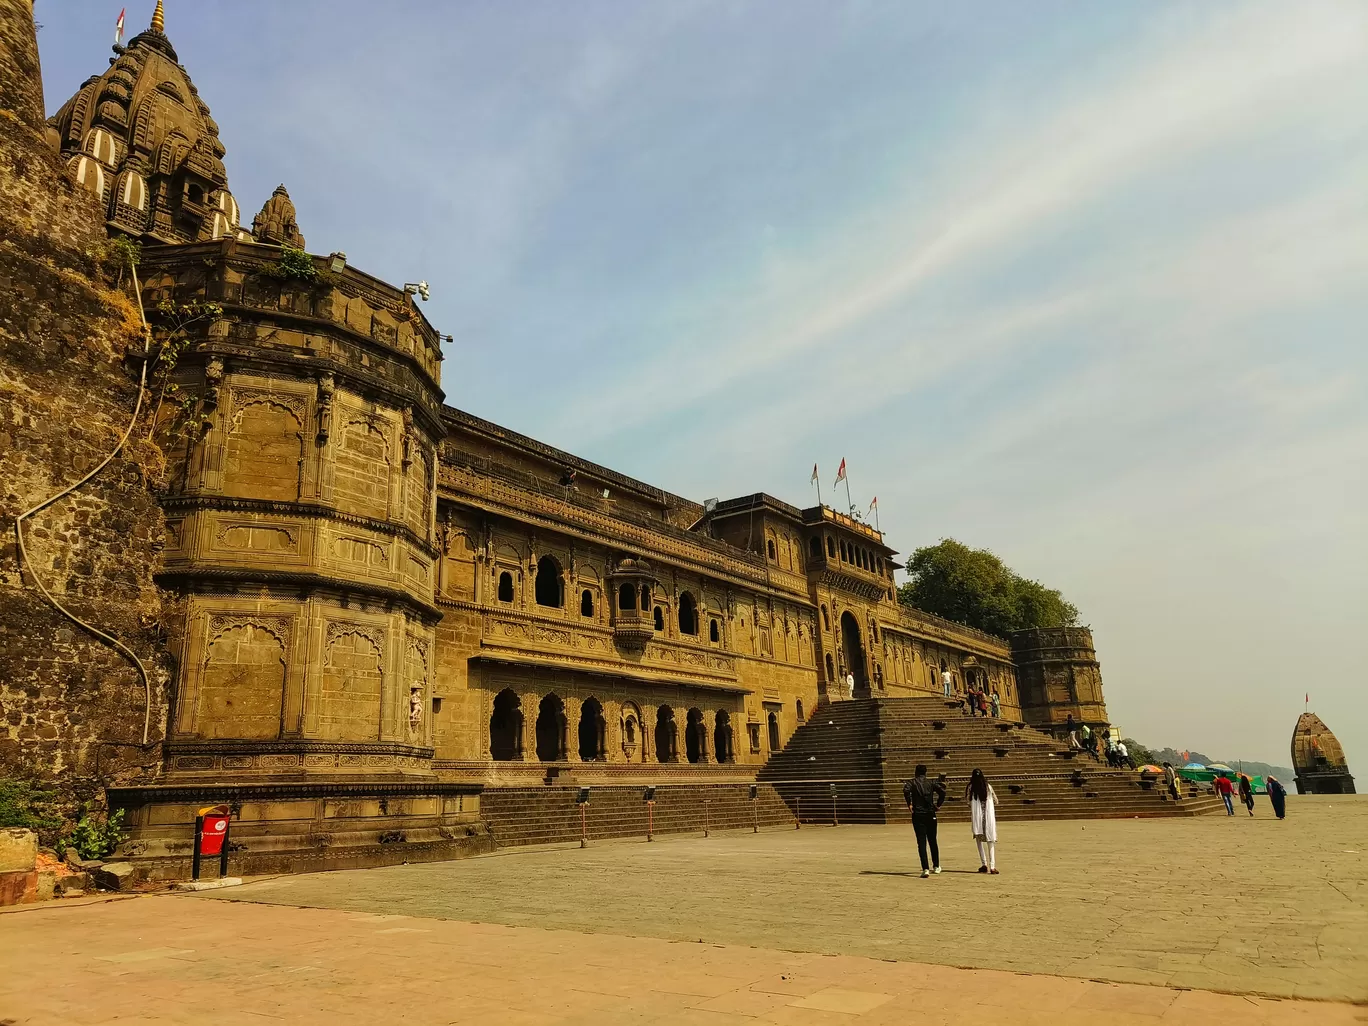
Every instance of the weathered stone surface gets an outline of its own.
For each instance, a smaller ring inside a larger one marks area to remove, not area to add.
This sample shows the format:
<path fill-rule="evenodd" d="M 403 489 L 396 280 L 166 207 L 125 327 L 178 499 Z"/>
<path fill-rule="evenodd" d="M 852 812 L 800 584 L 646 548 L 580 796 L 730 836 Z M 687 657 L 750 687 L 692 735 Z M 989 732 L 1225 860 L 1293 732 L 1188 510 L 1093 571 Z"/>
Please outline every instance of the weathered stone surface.
<path fill-rule="evenodd" d="M 38 873 L 31 869 L 27 871 L 0 872 L 0 906 L 18 904 L 34 900 L 36 896 Z"/>
<path fill-rule="evenodd" d="M 51 900 L 55 895 L 57 879 L 57 872 L 50 870 L 37 872 L 35 900 L 42 901 Z"/>
<path fill-rule="evenodd" d="M 97 886 L 104 890 L 119 891 L 131 890 L 138 879 L 138 873 L 136 868 L 131 862 L 115 862 L 105 864 L 95 871 L 94 880 Z"/>
<path fill-rule="evenodd" d="M 0 549 L 0 775 L 50 777 L 59 784 L 69 815 L 80 801 L 97 797 L 98 783 L 157 762 L 156 748 L 142 749 L 145 705 L 142 679 L 126 658 L 52 609 L 34 586 L 33 573 L 72 611 L 134 648 L 152 673 L 150 742 L 160 738 L 164 712 L 164 675 L 156 650 L 161 602 L 152 578 L 163 531 L 161 513 L 148 487 L 161 459 L 140 434 L 89 484 L 25 521 L 26 560 L 20 572 L 14 518 L 72 484 L 109 454 L 131 420 L 138 385 L 123 363 L 129 348 L 140 349 L 136 311 L 115 284 L 119 272 L 108 263 L 103 215 L 92 194 L 75 186 L 45 137 L 31 2 L 0 0 L 0 251 L 0 482 L 0 523 L 7 524 Z"/>
<path fill-rule="evenodd" d="M 19 872 L 28 872 L 34 869 L 37 858 L 37 835 L 31 830 L 14 827 L 0 829 L 0 873 Z"/>
<path fill-rule="evenodd" d="M 81 896 L 94 886 L 88 873 L 74 873 L 66 876 L 58 877 L 55 886 L 55 892 L 58 897 L 74 897 Z"/>

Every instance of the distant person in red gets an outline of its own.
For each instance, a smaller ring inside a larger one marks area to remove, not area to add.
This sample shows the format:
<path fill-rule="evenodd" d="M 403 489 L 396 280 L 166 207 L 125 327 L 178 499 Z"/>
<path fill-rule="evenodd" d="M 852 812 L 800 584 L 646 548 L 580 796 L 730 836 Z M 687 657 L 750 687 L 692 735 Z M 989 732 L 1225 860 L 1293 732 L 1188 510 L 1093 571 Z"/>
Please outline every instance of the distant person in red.
<path fill-rule="evenodd" d="M 1223 800 L 1229 816 L 1234 816 L 1232 796 L 1235 789 L 1230 780 L 1226 777 L 1222 775 L 1217 775 L 1213 781 L 1213 787 Z"/>
<path fill-rule="evenodd" d="M 1254 794 L 1252 784 L 1249 778 L 1246 774 L 1241 774 L 1240 777 L 1238 790 L 1241 801 L 1246 806 L 1251 817 L 1254 815 Z"/>

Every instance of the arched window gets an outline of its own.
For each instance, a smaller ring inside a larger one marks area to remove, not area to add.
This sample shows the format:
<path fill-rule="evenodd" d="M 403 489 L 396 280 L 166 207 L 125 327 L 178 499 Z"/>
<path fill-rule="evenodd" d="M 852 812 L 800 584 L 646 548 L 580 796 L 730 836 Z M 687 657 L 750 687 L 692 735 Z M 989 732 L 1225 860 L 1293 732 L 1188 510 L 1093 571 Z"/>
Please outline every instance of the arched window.
<path fill-rule="evenodd" d="M 822 621 L 823 631 L 830 631 L 830 622 L 827 607 L 823 604 L 820 608 Z"/>
<path fill-rule="evenodd" d="M 586 589 L 582 591 L 581 600 L 581 615 L 585 617 L 590 617 L 594 616 L 594 605 L 593 594 L 591 590 Z"/>
<path fill-rule="evenodd" d="M 620 612 L 636 610 L 636 590 L 633 584 L 625 583 L 619 586 L 618 599 L 618 607 Z"/>
<path fill-rule="evenodd" d="M 710 641 L 715 643 L 720 641 L 720 635 L 718 622 L 715 618 L 710 621 Z"/>
<path fill-rule="evenodd" d="M 776 550 L 774 541 L 770 539 L 766 542 L 767 548 L 767 555 L 770 560 L 776 560 Z"/>
<path fill-rule="evenodd" d="M 650 585 L 644 584 L 641 587 L 641 596 L 640 607 L 643 612 L 651 607 L 652 596 Z"/>
<path fill-rule="evenodd" d="M 698 635 L 698 618 L 695 600 L 689 592 L 682 592 L 679 599 L 678 624 L 679 629 L 682 634 L 694 636 Z"/>
<path fill-rule="evenodd" d="M 770 712 L 767 716 L 769 745 L 771 753 L 776 752 L 781 748 L 779 726 L 777 716 L 774 712 Z"/>
<path fill-rule="evenodd" d="M 826 545 L 829 558 L 835 558 L 837 554 L 834 540 L 829 535 L 826 539 Z"/>
<path fill-rule="evenodd" d="M 559 607 L 563 606 L 561 570 L 560 565 L 554 557 L 548 555 L 541 558 L 538 563 L 535 584 L 535 600 L 538 605 L 550 607 Z"/>
<path fill-rule="evenodd" d="M 654 628 L 656 632 L 663 633 L 665 629 L 663 607 L 657 605 L 654 609 Z"/>
<path fill-rule="evenodd" d="M 820 560 L 822 557 L 822 547 L 820 538 L 814 536 L 810 539 L 809 548 L 810 558 L 813 560 Z"/>
<path fill-rule="evenodd" d="M 796 718 L 799 723 L 804 722 L 804 708 L 801 699 L 796 699 Z"/>
<path fill-rule="evenodd" d="M 848 550 L 848 546 L 844 540 L 839 542 L 840 560 L 842 562 L 848 562 L 847 554 Z"/>
<path fill-rule="evenodd" d="M 497 597 L 500 602 L 511 603 L 514 599 L 514 587 L 512 574 L 506 571 L 500 574 L 497 592 Z"/>

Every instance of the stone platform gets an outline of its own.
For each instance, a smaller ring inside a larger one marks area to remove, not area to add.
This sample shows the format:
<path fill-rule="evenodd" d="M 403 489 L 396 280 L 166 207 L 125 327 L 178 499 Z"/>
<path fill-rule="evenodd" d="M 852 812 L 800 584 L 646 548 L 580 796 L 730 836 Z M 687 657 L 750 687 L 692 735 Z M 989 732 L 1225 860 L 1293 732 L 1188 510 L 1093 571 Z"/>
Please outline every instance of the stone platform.
<path fill-rule="evenodd" d="M 1004 823 L 997 877 L 979 876 L 964 824 L 942 825 L 943 876 L 918 879 L 910 828 L 890 826 L 814 827 L 697 837 L 508 851 L 459 862 L 272 879 L 209 895 L 167 895 L 0 914 L 0 1018 L 23 1023 L 360 1023 L 657 1024 L 668 1026 L 1019 1024 L 1042 1026 L 1077 1020 L 1120 1026 L 1266 1026 L 1297 1023 L 1337 1026 L 1368 1022 L 1368 798 L 1292 797 L 1287 821 L 1277 822 L 1260 797 L 1255 816 Z"/>

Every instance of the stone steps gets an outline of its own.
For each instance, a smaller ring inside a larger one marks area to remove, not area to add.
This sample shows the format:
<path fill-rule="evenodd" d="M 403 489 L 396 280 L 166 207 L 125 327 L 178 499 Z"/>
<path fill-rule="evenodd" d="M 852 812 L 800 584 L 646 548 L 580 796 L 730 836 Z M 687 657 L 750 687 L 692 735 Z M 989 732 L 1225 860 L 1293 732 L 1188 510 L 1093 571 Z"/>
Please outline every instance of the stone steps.
<path fill-rule="evenodd" d="M 1144 781 L 1133 771 L 1113 769 L 1085 754 L 1071 751 L 1056 739 L 1018 722 L 982 717 L 966 717 L 939 698 L 853 700 L 820 707 L 761 770 L 757 778 L 772 785 L 791 807 L 800 807 L 801 817 L 849 822 L 895 822 L 907 816 L 900 789 L 920 762 L 934 776 L 943 778 L 951 798 L 941 815 L 949 820 L 968 818 L 967 804 L 960 799 L 972 769 L 983 768 L 999 797 L 999 816 L 1005 819 L 1088 818 L 1203 814 L 1221 807 L 1218 798 L 1195 795 L 1180 804 L 1170 801 L 1161 784 Z M 837 795 L 834 810 L 830 791 L 834 783 Z"/>

